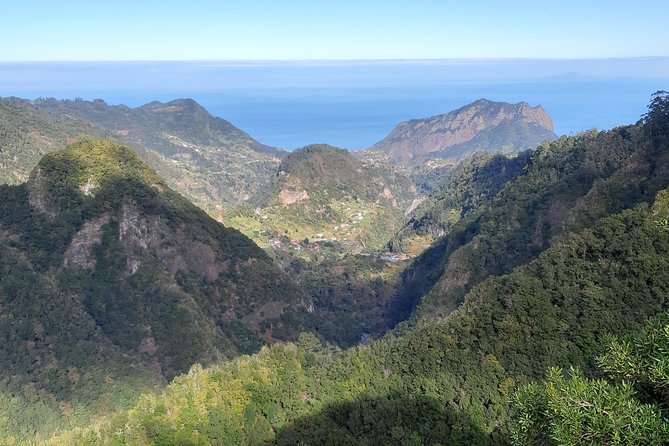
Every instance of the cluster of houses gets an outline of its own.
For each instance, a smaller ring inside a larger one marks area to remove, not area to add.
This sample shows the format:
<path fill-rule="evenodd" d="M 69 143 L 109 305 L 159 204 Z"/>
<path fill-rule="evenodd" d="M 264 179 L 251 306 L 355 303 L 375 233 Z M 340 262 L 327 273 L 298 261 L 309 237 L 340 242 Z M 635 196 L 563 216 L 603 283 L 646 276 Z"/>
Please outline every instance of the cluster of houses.
<path fill-rule="evenodd" d="M 308 239 L 300 241 L 295 239 L 291 239 L 285 236 L 275 236 L 269 239 L 269 245 L 272 249 L 285 251 L 289 250 L 298 251 L 306 250 L 314 252 L 320 252 L 322 243 L 343 241 L 335 237 L 326 237 L 321 232 Z M 381 254 L 365 252 L 361 252 L 357 254 L 364 257 L 374 256 L 379 258 L 389 264 L 394 264 L 409 260 L 414 257 L 412 254 L 404 253 L 393 253 L 389 252 Z"/>

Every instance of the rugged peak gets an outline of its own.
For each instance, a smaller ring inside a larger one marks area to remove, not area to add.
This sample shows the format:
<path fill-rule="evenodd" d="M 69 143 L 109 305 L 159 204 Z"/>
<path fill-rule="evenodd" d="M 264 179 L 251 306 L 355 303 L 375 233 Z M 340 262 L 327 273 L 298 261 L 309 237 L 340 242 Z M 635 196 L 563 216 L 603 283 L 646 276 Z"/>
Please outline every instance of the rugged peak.
<path fill-rule="evenodd" d="M 462 116 L 466 117 L 470 116 L 474 119 L 481 118 L 488 124 L 495 126 L 502 122 L 518 119 L 527 124 L 535 124 L 543 128 L 552 132 L 554 131 L 552 120 L 543 107 L 540 105 L 533 107 L 526 102 L 521 102 L 514 104 L 502 102 L 496 102 L 483 98 L 464 106 L 454 111 L 431 118 L 415 120 L 419 122 L 437 118 L 443 121 L 452 121 L 455 117 Z"/>
<path fill-rule="evenodd" d="M 483 98 L 445 114 L 423 119 L 416 119 L 399 123 L 387 137 L 372 147 L 371 149 L 386 152 L 397 161 L 419 160 L 420 163 L 426 158 L 443 158 L 457 160 L 476 151 L 515 151 L 533 147 L 545 140 L 554 139 L 552 119 L 541 106 L 532 107 L 526 101 L 515 104 L 491 101 Z"/>
<path fill-rule="evenodd" d="M 485 98 L 480 98 L 472 103 L 461 108 L 466 108 L 475 105 L 484 105 L 493 104 L 493 101 L 490 100 Z"/>

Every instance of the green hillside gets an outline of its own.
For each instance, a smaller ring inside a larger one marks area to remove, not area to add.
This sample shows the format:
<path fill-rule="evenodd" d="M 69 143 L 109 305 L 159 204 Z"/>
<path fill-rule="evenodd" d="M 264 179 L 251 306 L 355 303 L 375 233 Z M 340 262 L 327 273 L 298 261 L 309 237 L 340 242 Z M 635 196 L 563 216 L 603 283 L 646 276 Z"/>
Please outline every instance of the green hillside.
<path fill-rule="evenodd" d="M 0 245 L 2 276 L 0 283 L 0 335 L 4 340 L 0 355 L 2 371 L 0 394 L 10 403 L 0 411 L 9 433 L 20 436 L 37 432 L 46 433 L 128 403 L 139 392 L 187 371 L 193 363 L 209 364 L 258 350 L 263 344 L 296 338 L 301 326 L 297 315 L 309 304 L 304 294 L 259 247 L 235 230 L 224 227 L 168 187 L 131 149 L 109 141 L 81 139 L 62 150 L 44 156 L 24 185 L 0 187 Z"/>
<path fill-rule="evenodd" d="M 494 198 L 508 183 L 523 174 L 531 159 L 531 151 L 525 151 L 513 156 L 483 152 L 478 152 L 449 169 L 439 174 L 438 181 L 425 200 L 421 201 L 412 211 L 402 228 L 394 235 L 389 246 L 393 251 L 411 250 L 417 239 L 431 243 L 448 233 L 455 223 L 491 204 Z"/>
<path fill-rule="evenodd" d="M 285 156 L 278 168 L 271 187 L 267 189 L 260 207 L 254 209 L 244 205 L 231 211 L 226 223 L 239 229 L 263 247 L 279 247 L 279 242 L 294 242 L 307 240 L 321 245 L 326 242 L 340 246 L 342 252 L 364 252 L 384 250 L 387 241 L 401 225 L 404 219 L 404 213 L 416 196 L 417 190 L 409 178 L 390 164 L 370 157 L 359 157 L 353 153 L 327 145 L 312 145 L 294 151 Z"/>
<path fill-rule="evenodd" d="M 153 102 L 137 108 L 131 108 L 121 105 L 110 105 L 101 100 L 94 101 L 42 99 L 31 101 L 15 98 L 1 98 L 0 103 L 0 183 L 18 184 L 24 181 L 44 154 L 63 148 L 74 139 L 82 135 L 116 140 L 131 147 L 164 178 L 168 185 L 200 206 L 213 212 L 241 202 L 256 202 L 270 182 L 284 152 L 264 145 L 223 119 L 214 117 L 192 99 L 178 99 L 167 103 Z"/>
<path fill-rule="evenodd" d="M 669 185 L 669 157 L 662 144 L 650 143 L 645 125 L 638 124 L 603 132 L 591 132 L 568 137 L 541 146 L 526 158 L 517 158 L 521 163 L 526 162 L 521 174 L 492 196 L 483 194 L 483 200 L 462 218 L 447 225 L 440 223 L 437 228 L 449 228 L 446 234 L 420 256 L 404 274 L 407 300 L 421 303 L 417 313 L 418 319 L 443 317 L 458 306 L 466 292 L 488 276 L 508 273 L 516 266 L 527 262 L 570 231 L 590 227 L 600 218 L 642 202 L 651 203 L 657 192 Z M 449 200 L 436 200 L 434 209 L 428 211 L 434 215 L 449 209 Z M 458 188 L 465 192 L 477 181 L 473 178 Z M 492 160 L 490 165 L 494 169 L 497 161 Z M 418 223 L 418 230 L 425 230 Z"/>

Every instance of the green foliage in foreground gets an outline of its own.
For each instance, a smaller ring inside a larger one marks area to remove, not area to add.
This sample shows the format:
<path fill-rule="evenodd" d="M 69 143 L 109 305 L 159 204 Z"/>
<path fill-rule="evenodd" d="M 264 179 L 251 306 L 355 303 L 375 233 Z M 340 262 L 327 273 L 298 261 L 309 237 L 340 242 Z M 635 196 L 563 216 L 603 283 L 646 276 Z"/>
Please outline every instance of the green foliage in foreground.
<path fill-rule="evenodd" d="M 575 370 L 570 370 L 569 376 L 565 377 L 561 369 L 553 368 L 548 371 L 546 380 L 540 385 L 534 384 L 522 388 L 514 397 L 515 410 L 517 411 L 514 441 L 515 445 L 633 445 L 646 446 L 666 444 L 669 439 L 669 421 L 663 418 L 659 408 L 656 404 L 645 404 L 636 399 L 632 386 L 626 382 L 616 385 L 603 380 L 588 380 Z"/>
<path fill-rule="evenodd" d="M 438 397 L 438 382 L 425 382 L 427 392 L 419 392 L 417 386 L 402 390 L 403 372 L 391 369 L 401 359 L 393 354 L 392 343 L 354 349 L 338 354 L 331 354 L 310 335 L 302 336 L 298 345 L 278 346 L 263 349 L 258 355 L 241 357 L 230 363 L 205 370 L 196 365 L 189 374 L 178 377 L 162 395 L 145 395 L 126 416 L 108 421 L 91 429 L 76 430 L 54 440 L 52 444 L 97 444 L 99 440 L 129 444 L 257 444 L 311 444 L 315 445 L 396 444 L 486 444 L 486 435 L 465 412 L 446 406 Z M 387 368 L 383 356 L 389 356 Z"/>
<path fill-rule="evenodd" d="M 665 403 L 669 403 L 669 314 L 662 319 L 654 320 L 648 324 L 639 336 L 622 340 L 613 338 L 606 353 L 599 358 L 600 367 L 611 377 L 618 380 L 624 380 L 632 382 L 643 390 L 656 398 L 662 399 Z"/>
<path fill-rule="evenodd" d="M 669 402 L 669 313 L 660 318 L 652 319 L 639 335 L 622 339 L 612 337 L 606 352 L 598 358 L 599 366 L 611 381 L 586 379 L 573 368 L 568 378 L 557 368 L 549 369 L 546 379 L 540 384 L 532 384 L 525 386 L 514 395 L 514 412 L 513 435 L 515 445 L 545 444 L 550 445 L 579 445 L 600 444 L 623 445 L 659 445 L 669 443 L 669 420 L 665 411 Z"/>

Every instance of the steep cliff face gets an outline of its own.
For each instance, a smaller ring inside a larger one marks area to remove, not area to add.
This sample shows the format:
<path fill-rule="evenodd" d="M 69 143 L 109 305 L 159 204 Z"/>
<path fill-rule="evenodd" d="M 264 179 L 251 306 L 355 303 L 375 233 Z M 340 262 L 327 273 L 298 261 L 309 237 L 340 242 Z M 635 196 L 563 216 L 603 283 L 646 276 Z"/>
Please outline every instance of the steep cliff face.
<path fill-rule="evenodd" d="M 435 158 L 458 160 L 476 151 L 498 152 L 503 151 L 516 151 L 534 147 L 543 141 L 555 139 L 552 120 L 541 106 L 532 107 L 526 103 L 511 104 L 482 99 L 448 113 L 428 118 L 412 120 L 400 123 L 387 137 L 373 146 L 371 150 L 386 152 L 394 161 L 422 164 L 426 159 Z"/>

